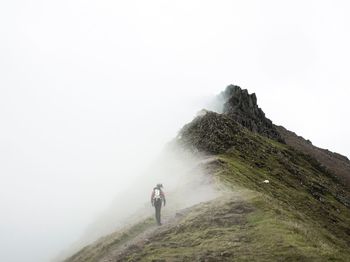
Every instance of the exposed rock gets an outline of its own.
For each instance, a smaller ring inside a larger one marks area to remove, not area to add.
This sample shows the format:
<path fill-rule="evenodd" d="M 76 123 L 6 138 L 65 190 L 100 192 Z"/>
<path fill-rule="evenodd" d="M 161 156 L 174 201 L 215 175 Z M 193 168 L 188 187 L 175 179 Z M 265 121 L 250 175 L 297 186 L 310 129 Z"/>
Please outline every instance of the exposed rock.
<path fill-rule="evenodd" d="M 223 108 L 223 113 L 227 115 L 236 121 L 243 126 L 247 128 L 251 131 L 265 136 L 280 142 L 284 142 L 282 138 L 270 119 L 266 118 L 265 113 L 258 107 L 257 100 L 255 93 L 251 94 L 250 95 L 246 89 L 242 90 L 239 86 L 229 85 L 224 92 L 220 93 L 220 100 L 223 100 L 224 103 Z"/>
<path fill-rule="evenodd" d="M 185 146 L 191 150 L 206 153 L 211 153 L 215 154 L 224 152 L 236 144 L 237 136 L 240 134 L 242 127 L 228 116 L 208 111 L 202 111 L 202 113 L 198 116 L 190 123 L 184 126 L 178 135 L 177 142 Z"/>

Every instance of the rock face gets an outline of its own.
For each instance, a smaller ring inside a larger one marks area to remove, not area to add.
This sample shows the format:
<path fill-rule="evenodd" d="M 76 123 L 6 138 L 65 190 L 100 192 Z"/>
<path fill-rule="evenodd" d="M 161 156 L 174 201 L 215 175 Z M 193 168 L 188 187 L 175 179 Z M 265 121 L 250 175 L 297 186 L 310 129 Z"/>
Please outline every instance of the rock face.
<path fill-rule="evenodd" d="M 198 116 L 190 123 L 184 126 L 177 138 L 177 142 L 195 152 L 200 152 L 212 154 L 216 154 L 224 152 L 236 144 L 239 137 L 242 136 L 242 127 L 235 121 L 223 114 L 202 110 Z"/>
<path fill-rule="evenodd" d="M 281 142 L 285 142 L 273 124 L 271 120 L 267 118 L 262 110 L 258 107 L 257 100 L 255 93 L 249 94 L 246 89 L 242 90 L 239 86 L 229 85 L 224 92 L 220 93 L 220 100 L 223 100 L 223 113 L 251 131 Z"/>

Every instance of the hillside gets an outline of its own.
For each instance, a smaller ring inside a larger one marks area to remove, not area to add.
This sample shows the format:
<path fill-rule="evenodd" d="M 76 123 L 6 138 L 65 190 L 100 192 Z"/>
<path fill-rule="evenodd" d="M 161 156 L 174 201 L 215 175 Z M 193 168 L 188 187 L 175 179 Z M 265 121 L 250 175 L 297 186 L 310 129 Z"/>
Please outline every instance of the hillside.
<path fill-rule="evenodd" d="M 199 203 L 188 208 L 166 213 L 163 227 L 156 227 L 151 217 L 98 240 L 66 260 L 73 261 L 305 261 L 347 261 L 350 256 L 350 190 L 345 181 L 349 178 L 349 160 L 345 157 L 318 149 L 305 140 L 309 147 L 300 145 L 301 138 L 297 136 L 293 139 L 290 131 L 274 126 L 258 106 L 256 96 L 236 86 L 230 86 L 220 95 L 223 102 L 223 111 L 219 113 L 204 111 L 180 131 L 174 143 L 202 159 L 197 166 L 212 178 L 211 182 L 221 195 L 212 200 Z M 317 150 L 340 160 L 335 164 L 315 154 Z"/>

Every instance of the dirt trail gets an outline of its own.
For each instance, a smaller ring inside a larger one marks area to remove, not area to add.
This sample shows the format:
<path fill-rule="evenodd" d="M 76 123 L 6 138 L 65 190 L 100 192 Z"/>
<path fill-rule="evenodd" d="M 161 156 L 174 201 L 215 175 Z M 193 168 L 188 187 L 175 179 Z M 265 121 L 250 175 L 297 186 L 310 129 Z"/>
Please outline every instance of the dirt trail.
<path fill-rule="evenodd" d="M 162 222 L 161 226 L 156 225 L 156 222 L 151 226 L 147 228 L 141 233 L 135 237 L 117 246 L 106 255 L 97 261 L 102 262 L 110 262 L 123 261 L 118 258 L 123 257 L 129 254 L 140 248 L 146 244 L 150 242 L 150 239 L 157 235 L 167 231 L 177 225 L 182 218 L 188 213 L 189 213 L 191 208 L 187 208 L 177 212 L 163 216 Z"/>

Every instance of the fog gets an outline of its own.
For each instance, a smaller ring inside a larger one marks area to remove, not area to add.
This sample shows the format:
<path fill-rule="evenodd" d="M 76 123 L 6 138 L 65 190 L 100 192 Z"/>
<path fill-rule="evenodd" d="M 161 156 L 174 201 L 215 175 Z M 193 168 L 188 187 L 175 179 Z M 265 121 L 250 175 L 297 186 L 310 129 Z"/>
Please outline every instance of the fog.
<path fill-rule="evenodd" d="M 0 260 L 9 262 L 26 261 L 49 261 L 84 237 L 103 215 L 116 208 L 120 193 L 130 188 L 139 192 L 133 196 L 149 198 L 150 186 L 158 182 L 157 176 L 147 179 L 145 174 L 152 169 L 168 141 L 175 137 L 179 129 L 204 107 L 213 95 L 219 93 L 229 84 L 237 84 L 257 94 L 259 104 L 270 119 L 309 139 L 316 145 L 350 156 L 350 126 L 347 120 L 350 112 L 348 104 L 350 80 L 348 72 L 350 57 L 348 1 L 130 1 L 38 1 L 13 0 L 0 2 L 0 211 Z M 133 189 L 136 181 L 147 181 L 142 189 Z M 112 228 L 111 222 L 106 228 L 97 230 L 96 235 Z M 171 182 L 164 181 L 165 188 L 173 190 Z"/>
<path fill-rule="evenodd" d="M 144 220 L 149 217 L 154 217 L 154 208 L 151 207 L 151 192 L 155 185 L 162 182 L 166 198 L 167 205 L 162 208 L 162 223 L 166 223 L 186 208 L 191 207 L 196 204 L 214 199 L 226 191 L 214 184 L 214 178 L 208 169 L 205 164 L 216 159 L 214 157 L 194 154 L 182 147 L 178 147 L 175 139 L 163 149 L 160 154 L 152 164 L 142 171 L 140 176 L 133 180 L 131 186 L 124 188 L 122 192 L 118 193 L 111 205 L 103 212 L 102 212 L 94 222 L 88 226 L 81 237 L 57 256 L 56 261 L 61 261 L 75 253 L 83 247 L 94 242 L 100 238 L 108 235 L 115 231 L 122 230 Z"/>

